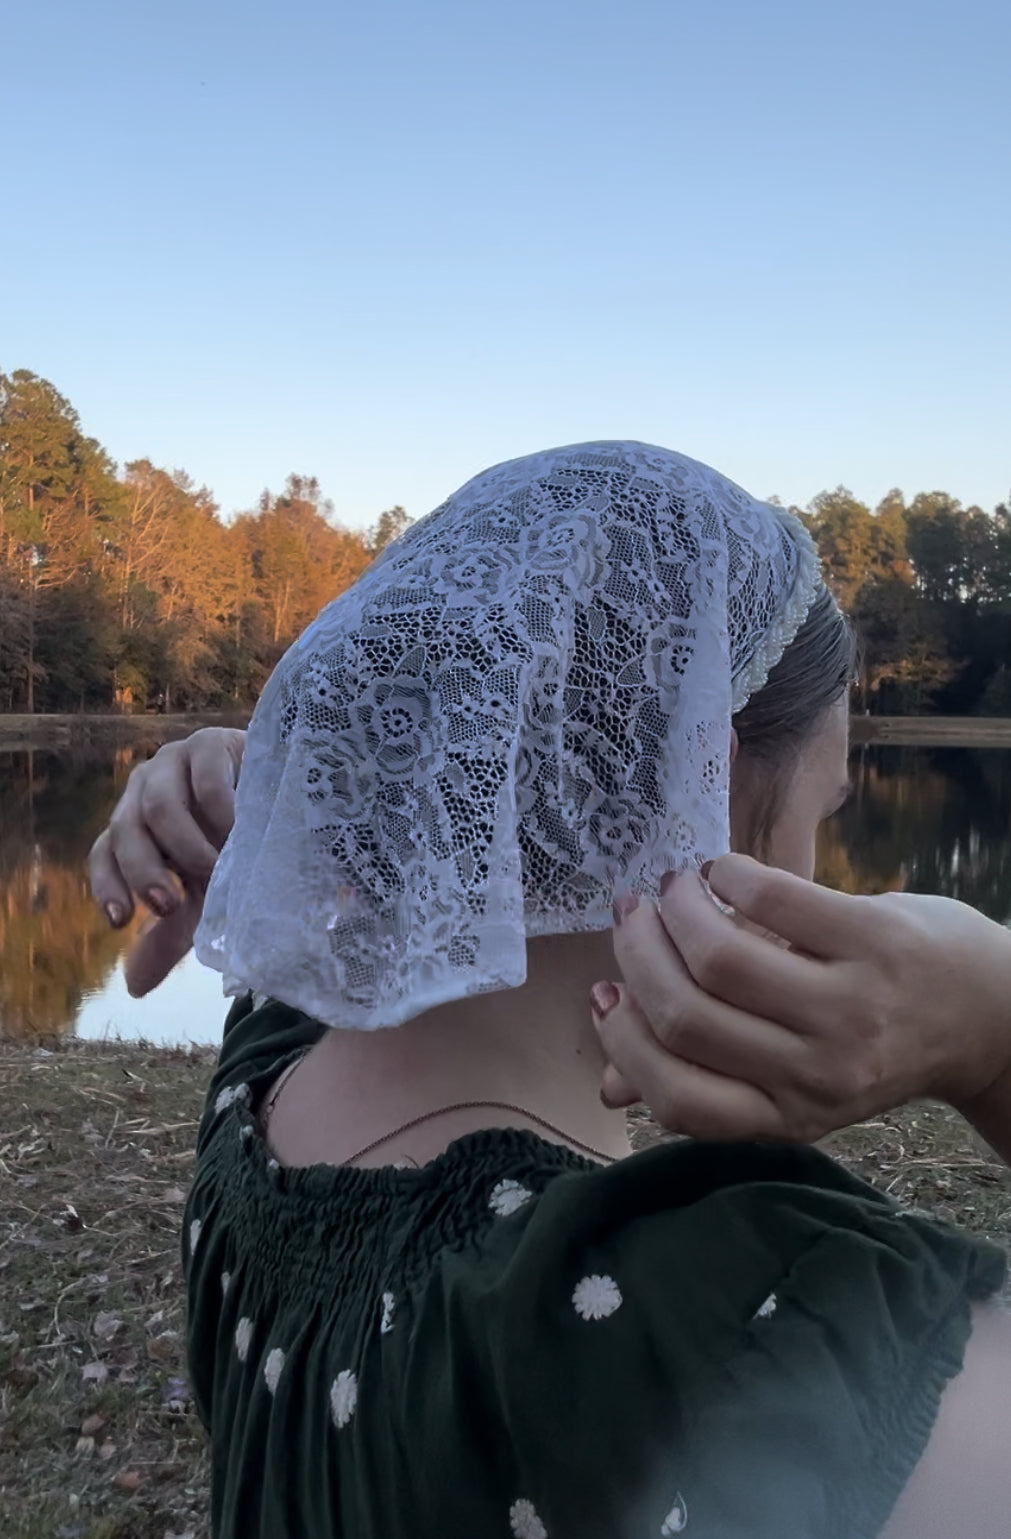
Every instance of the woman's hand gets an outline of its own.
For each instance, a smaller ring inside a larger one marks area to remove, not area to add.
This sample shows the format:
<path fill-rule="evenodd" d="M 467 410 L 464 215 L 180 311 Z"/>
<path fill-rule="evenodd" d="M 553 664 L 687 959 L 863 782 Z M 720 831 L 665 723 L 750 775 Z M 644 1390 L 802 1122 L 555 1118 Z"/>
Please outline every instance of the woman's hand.
<path fill-rule="evenodd" d="M 89 860 L 92 894 L 115 928 L 125 925 L 133 915 L 135 895 L 157 916 L 143 928 L 127 959 L 126 976 L 130 993 L 139 997 L 154 988 L 189 950 L 202 909 L 204 892 L 218 854 L 233 824 L 234 793 L 245 744 L 245 733 L 238 729 L 204 728 L 182 741 L 163 745 L 151 759 L 135 768 L 106 828 L 93 845 Z"/>
<path fill-rule="evenodd" d="M 873 898 L 844 896 L 740 856 L 724 856 L 708 872 L 709 888 L 735 915 L 719 910 L 698 874 L 684 874 L 670 881 L 658 908 L 642 902 L 621 916 L 614 933 L 615 955 L 626 983 L 595 988 L 595 1018 L 609 1063 L 602 1094 L 614 1106 L 644 1099 L 663 1126 L 701 1138 L 814 1141 L 831 1131 L 926 1095 L 964 1108 L 1011 1071 L 1011 933 L 959 902 L 897 893 Z"/>

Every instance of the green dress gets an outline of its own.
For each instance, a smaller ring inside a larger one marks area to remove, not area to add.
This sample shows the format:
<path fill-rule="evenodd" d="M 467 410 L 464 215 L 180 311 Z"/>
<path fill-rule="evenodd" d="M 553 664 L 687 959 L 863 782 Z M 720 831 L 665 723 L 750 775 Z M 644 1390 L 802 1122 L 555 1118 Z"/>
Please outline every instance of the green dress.
<path fill-rule="evenodd" d="M 604 1168 L 524 1130 L 485 1130 L 463 1137 L 422 1169 L 279 1168 L 256 1131 L 255 1111 L 269 1083 L 326 1029 L 283 1005 L 244 999 L 232 1007 L 201 1127 L 184 1233 L 192 1388 L 213 1449 L 213 1531 L 217 1539 L 659 1539 L 869 1539 L 879 1533 L 928 1439 L 944 1384 L 962 1365 L 971 1303 L 1000 1289 L 1005 1261 L 997 1249 L 897 1207 L 812 1148 L 671 1143 Z"/>

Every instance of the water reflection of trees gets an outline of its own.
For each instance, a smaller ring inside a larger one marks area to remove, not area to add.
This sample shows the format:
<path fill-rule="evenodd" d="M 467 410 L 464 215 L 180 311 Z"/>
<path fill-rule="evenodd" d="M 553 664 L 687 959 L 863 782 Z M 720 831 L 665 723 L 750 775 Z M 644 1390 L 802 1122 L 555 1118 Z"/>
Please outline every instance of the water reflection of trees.
<path fill-rule="evenodd" d="M 101 989 L 108 980 L 127 940 L 109 929 L 90 901 L 86 871 L 87 850 L 106 820 L 133 762 L 134 748 L 98 756 L 70 751 L 0 754 L 0 1033 L 37 1039 L 72 1031 L 84 996 Z M 1011 922 L 1011 753 L 925 750 L 863 749 L 853 760 L 854 796 L 822 834 L 818 878 L 847 892 L 877 892 L 902 888 L 957 896 L 1003 922 Z"/>
<path fill-rule="evenodd" d="M 125 937 L 112 932 L 90 900 L 85 862 L 91 843 L 104 824 L 133 762 L 132 748 L 98 757 L 66 751 L 0 754 L 0 1032 L 7 1037 L 43 1038 L 72 1031 L 84 996 L 105 984 L 125 944 Z"/>
<path fill-rule="evenodd" d="M 878 892 L 897 889 L 938 893 L 965 901 L 1003 923 L 1011 923 L 1011 756 L 1005 751 L 934 750 L 865 748 L 855 755 L 852 770 L 855 791 L 845 809 L 824 829 L 819 852 L 819 879 L 846 892 Z"/>

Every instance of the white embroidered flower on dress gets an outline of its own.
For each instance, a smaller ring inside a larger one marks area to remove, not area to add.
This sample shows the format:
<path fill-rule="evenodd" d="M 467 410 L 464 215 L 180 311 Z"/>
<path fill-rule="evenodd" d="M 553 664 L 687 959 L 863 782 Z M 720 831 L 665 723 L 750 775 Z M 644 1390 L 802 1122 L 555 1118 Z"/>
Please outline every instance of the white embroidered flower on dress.
<path fill-rule="evenodd" d="M 249 1086 L 243 1083 L 233 1087 L 226 1086 L 218 1094 L 215 1104 L 215 1113 L 219 1114 L 230 1107 L 235 1102 L 245 1104 L 249 1097 Z"/>
<path fill-rule="evenodd" d="M 772 1317 L 776 1311 L 778 1304 L 776 1292 L 772 1292 L 759 1307 L 756 1311 L 754 1318 L 766 1319 Z"/>
<path fill-rule="evenodd" d="M 272 1396 L 275 1392 L 285 1360 L 285 1354 L 281 1349 L 275 1348 L 269 1353 L 264 1366 L 264 1379 Z"/>
<path fill-rule="evenodd" d="M 200 1219 L 194 1219 L 191 1223 L 189 1233 L 190 1254 L 191 1260 L 196 1248 L 201 1233 L 202 1225 Z"/>
<path fill-rule="evenodd" d="M 243 1317 L 239 1320 L 235 1333 L 235 1342 L 236 1352 L 240 1362 L 246 1362 L 253 1334 L 253 1321 L 247 1317 Z"/>
<path fill-rule="evenodd" d="M 355 1374 L 349 1370 L 342 1370 L 331 1386 L 330 1395 L 330 1407 L 333 1420 L 338 1429 L 343 1428 L 350 1422 L 357 1404 L 357 1382 Z"/>
<path fill-rule="evenodd" d="M 520 1183 L 512 1179 L 503 1179 L 497 1183 L 490 1193 L 489 1204 L 495 1214 L 500 1217 L 506 1217 L 520 1209 L 534 1194 Z"/>
<path fill-rule="evenodd" d="M 586 1276 L 577 1284 L 572 1297 L 572 1303 L 578 1314 L 585 1320 L 598 1320 L 610 1316 L 621 1306 L 622 1300 L 621 1292 L 613 1278 L 605 1275 L 594 1274 Z"/>
<path fill-rule="evenodd" d="M 513 1503 L 509 1511 L 510 1526 L 515 1539 L 548 1539 L 547 1532 L 532 1503 L 524 1498 Z"/>
<path fill-rule="evenodd" d="M 663 1522 L 660 1532 L 664 1539 L 668 1536 L 683 1532 L 687 1527 L 688 1518 L 687 1507 L 680 1492 L 678 1492 L 673 1506 Z"/>
<path fill-rule="evenodd" d="M 395 1295 L 391 1292 L 384 1292 L 381 1299 L 382 1309 L 380 1331 L 385 1334 L 392 1330 L 395 1307 Z"/>

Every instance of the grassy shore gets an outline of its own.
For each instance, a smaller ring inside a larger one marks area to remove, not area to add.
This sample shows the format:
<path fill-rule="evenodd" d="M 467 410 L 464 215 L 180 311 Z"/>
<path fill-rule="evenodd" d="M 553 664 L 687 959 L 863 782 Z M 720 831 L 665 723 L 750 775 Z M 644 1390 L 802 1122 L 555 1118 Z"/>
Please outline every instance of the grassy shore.
<path fill-rule="evenodd" d="M 72 1043 L 54 1053 L 0 1043 L 0 1205 L 4 1209 L 0 1267 L 0 1531 L 8 1539 L 208 1539 L 206 1444 L 186 1388 L 179 1234 L 198 1118 L 214 1054 Z"/>
<path fill-rule="evenodd" d="M 174 1051 L 135 1045 L 70 1042 L 54 1052 L 0 1042 L 0 1407 L 0 1529 L 5 1539 L 208 1539 L 208 1466 L 205 1440 L 186 1387 L 179 1233 L 197 1123 L 214 1056 L 212 1050 Z M 958 1116 L 942 1106 L 922 1103 L 832 1137 L 826 1144 L 842 1162 L 899 1200 L 1011 1246 L 1011 1174 L 979 1142 Z M 632 1115 L 633 1139 L 639 1147 L 662 1136 L 643 1112 Z"/>

